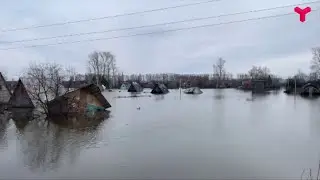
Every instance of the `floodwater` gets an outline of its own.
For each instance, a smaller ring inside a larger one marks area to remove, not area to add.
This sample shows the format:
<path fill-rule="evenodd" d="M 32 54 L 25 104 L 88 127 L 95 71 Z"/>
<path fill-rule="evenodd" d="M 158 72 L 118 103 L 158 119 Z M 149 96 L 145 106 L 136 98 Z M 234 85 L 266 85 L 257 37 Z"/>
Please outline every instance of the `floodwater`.
<path fill-rule="evenodd" d="M 251 97 L 251 93 L 231 89 L 223 90 L 209 90 L 200 95 L 192 95 L 180 94 L 178 90 L 173 90 L 168 94 L 148 97 L 132 98 L 113 98 L 128 95 L 128 92 L 104 92 L 112 106 L 109 118 L 91 127 L 74 129 L 45 124 L 40 122 L 32 122 L 25 126 L 19 124 L 11 120 L 7 123 L 2 121 L 0 131 L 0 178 L 6 179 L 29 178 L 67 178 L 88 179 L 92 178 L 117 179 L 121 178 L 152 179 L 169 179 L 242 178 L 299 179 L 303 169 L 312 168 L 312 175 L 316 176 L 320 153 L 320 101 L 285 95 L 281 92 Z"/>

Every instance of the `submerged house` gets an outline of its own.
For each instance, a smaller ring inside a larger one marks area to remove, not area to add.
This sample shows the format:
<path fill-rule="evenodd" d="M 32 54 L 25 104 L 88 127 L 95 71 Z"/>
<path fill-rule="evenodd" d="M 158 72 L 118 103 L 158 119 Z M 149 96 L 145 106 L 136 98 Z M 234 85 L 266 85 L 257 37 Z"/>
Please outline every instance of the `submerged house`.
<path fill-rule="evenodd" d="M 252 80 L 252 92 L 256 93 L 260 93 L 265 92 L 266 88 L 266 80 Z"/>
<path fill-rule="evenodd" d="M 320 90 L 317 84 L 315 83 L 310 82 L 308 83 L 303 86 L 302 87 L 302 92 L 300 92 L 300 95 L 305 96 L 319 96 L 320 94 Z"/>
<path fill-rule="evenodd" d="M 93 84 L 92 84 L 85 86 L 73 91 L 67 93 L 52 100 L 48 103 L 48 111 L 50 116 L 61 115 L 66 115 L 83 113 L 99 111 L 103 111 L 106 109 L 111 107 L 111 106 L 104 96 L 102 94 L 100 89 L 97 85 Z"/>
<path fill-rule="evenodd" d="M 291 94 L 297 92 L 299 95 L 302 91 L 303 93 L 303 89 L 302 87 L 306 84 L 308 83 L 304 80 L 300 79 L 288 79 L 286 83 L 286 85 L 284 93 Z"/>
<path fill-rule="evenodd" d="M 128 90 L 128 92 L 142 92 L 143 90 L 144 89 L 140 86 L 141 85 L 136 82 L 132 82 L 129 87 Z"/>
<path fill-rule="evenodd" d="M 120 87 L 121 90 L 128 90 L 130 86 L 130 83 L 123 83 Z"/>
<path fill-rule="evenodd" d="M 20 120 L 29 121 L 32 117 L 33 110 L 35 107 L 21 79 L 19 79 L 14 89 L 11 97 L 8 104 L 8 108 L 12 113 L 12 118 L 15 120 Z"/>
<path fill-rule="evenodd" d="M 203 93 L 200 89 L 199 87 L 189 87 L 191 88 L 187 88 L 184 92 L 186 94 L 202 94 Z"/>
<path fill-rule="evenodd" d="M 156 83 L 153 88 L 151 92 L 153 94 L 164 94 L 169 93 L 169 92 L 166 86 L 163 84 Z"/>
<path fill-rule="evenodd" d="M 31 109 L 35 108 L 35 107 L 24 85 L 21 80 L 22 79 L 19 79 L 16 86 L 15 87 L 12 94 L 8 104 L 8 107 L 10 107 L 10 109 L 15 108 L 27 108 Z"/>
<path fill-rule="evenodd" d="M 9 89 L 3 76 L 0 71 L 0 113 L 4 111 L 6 109 L 11 96 L 11 94 L 10 89 Z"/>

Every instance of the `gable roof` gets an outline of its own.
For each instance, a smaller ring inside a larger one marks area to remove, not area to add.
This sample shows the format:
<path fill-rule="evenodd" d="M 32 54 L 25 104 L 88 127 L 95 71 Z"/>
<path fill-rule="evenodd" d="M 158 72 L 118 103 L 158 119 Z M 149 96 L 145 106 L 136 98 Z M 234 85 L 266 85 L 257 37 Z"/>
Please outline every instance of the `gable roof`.
<path fill-rule="evenodd" d="M 8 86 L 4 77 L 0 71 L 0 81 L 3 81 L 5 86 L 5 87 L 9 93 L 11 96 L 12 94 Z"/>
<path fill-rule="evenodd" d="M 164 84 L 156 83 L 154 86 L 154 87 L 151 92 L 153 94 L 164 94 L 169 92 L 167 88 Z"/>
<path fill-rule="evenodd" d="M 35 107 L 22 81 L 19 79 L 10 98 L 9 103 L 11 107 L 31 108 L 33 108 Z"/>
<path fill-rule="evenodd" d="M 140 86 L 141 85 L 136 82 L 132 82 L 129 87 L 128 90 L 128 92 L 139 92 L 143 91 L 143 88 Z"/>

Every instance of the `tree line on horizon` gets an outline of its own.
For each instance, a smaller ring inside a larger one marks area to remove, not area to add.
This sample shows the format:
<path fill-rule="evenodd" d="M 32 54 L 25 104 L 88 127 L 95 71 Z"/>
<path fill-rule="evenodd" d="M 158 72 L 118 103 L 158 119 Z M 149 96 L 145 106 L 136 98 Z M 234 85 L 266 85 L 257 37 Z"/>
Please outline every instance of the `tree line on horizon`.
<path fill-rule="evenodd" d="M 115 55 L 110 52 L 104 51 L 94 51 L 88 55 L 87 68 L 87 74 L 77 74 L 74 67 L 64 67 L 59 64 L 51 62 L 41 63 L 30 63 L 23 73 L 22 79 L 32 99 L 35 100 L 37 106 L 41 107 L 43 109 L 47 109 L 47 105 L 49 101 L 67 92 L 63 87 L 63 82 L 68 81 L 85 81 L 89 83 L 102 84 L 107 88 L 118 88 L 123 82 L 130 81 L 136 81 L 140 83 L 147 83 L 160 82 L 167 85 L 170 83 L 177 87 L 179 87 L 181 81 L 183 82 L 193 82 L 200 87 L 214 87 L 226 82 L 238 81 L 237 82 L 248 79 L 262 79 L 270 77 L 273 79 L 281 79 L 277 76 L 269 72 L 271 72 L 269 68 L 265 66 L 252 66 L 247 73 L 237 74 L 236 78 L 233 77 L 233 74 L 227 71 L 225 65 L 227 61 L 219 57 L 213 66 L 213 72 L 205 74 L 181 74 L 169 73 L 147 74 L 138 74 L 124 75 L 117 66 Z M 318 80 L 320 77 L 320 47 L 311 49 L 313 57 L 311 61 L 310 72 L 309 74 L 299 71 L 290 78 L 294 78 L 308 80 Z"/>

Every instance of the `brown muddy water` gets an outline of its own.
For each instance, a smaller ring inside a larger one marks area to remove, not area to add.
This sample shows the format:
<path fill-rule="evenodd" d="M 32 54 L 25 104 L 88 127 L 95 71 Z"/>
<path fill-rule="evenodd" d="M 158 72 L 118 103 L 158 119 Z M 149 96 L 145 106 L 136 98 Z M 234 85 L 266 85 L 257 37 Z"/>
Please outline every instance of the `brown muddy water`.
<path fill-rule="evenodd" d="M 139 179 L 170 179 L 241 178 L 300 179 L 300 175 L 304 168 L 312 168 L 315 177 L 320 156 L 320 101 L 285 95 L 282 92 L 252 97 L 251 93 L 229 89 L 227 90 L 206 90 L 200 95 L 188 95 L 182 94 L 181 99 L 178 90 L 173 90 L 168 94 L 148 97 L 132 98 L 112 98 L 118 96 L 128 96 L 128 92 L 104 92 L 112 106 L 109 118 L 91 127 L 80 129 L 63 128 L 52 124 L 48 126 L 38 122 L 32 122 L 24 127 L 11 120 L 7 123 L 2 121 L 0 131 L 0 179 L 64 178 L 87 179 L 93 178 L 116 179 L 122 178 Z"/>

